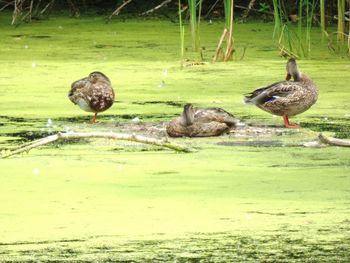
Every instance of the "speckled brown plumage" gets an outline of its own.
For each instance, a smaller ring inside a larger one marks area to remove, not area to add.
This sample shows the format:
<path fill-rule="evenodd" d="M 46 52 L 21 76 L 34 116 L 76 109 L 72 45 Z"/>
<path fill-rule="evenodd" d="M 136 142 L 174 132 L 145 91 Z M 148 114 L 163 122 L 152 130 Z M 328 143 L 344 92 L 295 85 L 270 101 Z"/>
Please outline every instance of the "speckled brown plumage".
<path fill-rule="evenodd" d="M 299 126 L 289 123 L 288 116 L 294 116 L 307 110 L 317 101 L 318 95 L 317 87 L 309 77 L 299 71 L 295 59 L 290 59 L 287 64 L 287 80 L 274 83 L 266 87 L 256 90 L 244 98 L 246 103 L 252 103 L 263 110 L 278 116 L 283 116 L 285 127 L 290 128 L 295 128 Z M 293 77 L 293 82 L 288 80 Z"/>
<path fill-rule="evenodd" d="M 113 105 L 115 96 L 111 83 L 107 76 L 100 72 L 91 72 L 89 76 L 76 81 L 72 83 L 70 92 L 69 92 L 68 96 L 71 101 L 79 106 L 82 110 L 95 113 L 95 114 L 91 121 L 94 123 L 96 120 L 97 113 L 105 111 Z"/>
<path fill-rule="evenodd" d="M 219 108 L 194 108 L 191 104 L 187 104 L 184 106 L 184 110 L 181 116 L 169 122 L 166 127 L 167 134 L 172 137 L 202 137 L 217 136 L 229 131 L 233 127 L 236 125 L 237 121 L 233 116 L 233 115 Z"/>

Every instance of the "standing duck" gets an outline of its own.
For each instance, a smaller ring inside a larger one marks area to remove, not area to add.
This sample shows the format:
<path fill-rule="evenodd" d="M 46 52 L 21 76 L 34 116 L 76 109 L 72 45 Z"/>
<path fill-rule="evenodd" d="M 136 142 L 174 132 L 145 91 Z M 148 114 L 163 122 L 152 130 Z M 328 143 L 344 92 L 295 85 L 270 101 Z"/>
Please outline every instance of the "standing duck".
<path fill-rule="evenodd" d="M 237 121 L 233 116 L 233 115 L 219 108 L 194 108 L 192 104 L 186 104 L 183 111 L 182 115 L 168 123 L 166 127 L 167 134 L 172 137 L 202 137 L 217 136 L 229 131 L 233 127 L 236 125 Z"/>
<path fill-rule="evenodd" d="M 299 128 L 298 125 L 289 123 L 288 117 L 297 115 L 309 109 L 317 100 L 318 96 L 318 92 L 317 88 L 311 79 L 306 75 L 300 72 L 295 59 L 292 58 L 287 61 L 287 74 L 286 81 L 277 82 L 265 87 L 257 89 L 244 98 L 245 103 L 251 103 L 265 111 L 283 117 L 284 125 L 287 128 Z M 293 81 L 289 80 L 293 77 Z"/>
<path fill-rule="evenodd" d="M 89 76 L 76 81 L 72 83 L 70 92 L 69 92 L 68 96 L 71 101 L 79 106 L 83 110 L 89 112 L 95 113 L 91 120 L 91 124 L 96 122 L 97 113 L 105 111 L 113 105 L 115 96 L 110 80 L 107 76 L 100 72 L 91 72 Z"/>

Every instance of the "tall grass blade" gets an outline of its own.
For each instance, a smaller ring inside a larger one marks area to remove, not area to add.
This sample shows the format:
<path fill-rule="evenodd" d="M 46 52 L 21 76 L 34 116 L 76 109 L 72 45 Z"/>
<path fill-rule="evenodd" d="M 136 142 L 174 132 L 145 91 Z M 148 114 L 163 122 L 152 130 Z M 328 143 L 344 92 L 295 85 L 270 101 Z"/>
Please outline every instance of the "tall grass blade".
<path fill-rule="evenodd" d="M 338 28 L 337 32 L 338 32 L 337 36 L 337 40 L 339 44 L 343 44 L 344 42 L 344 37 L 345 19 L 345 0 L 338 0 Z"/>
<path fill-rule="evenodd" d="M 199 49 L 200 44 L 199 43 L 199 37 L 197 21 L 197 1 L 195 0 L 188 0 L 190 16 L 190 23 L 192 42 L 192 47 L 193 51 L 198 51 Z"/>
<path fill-rule="evenodd" d="M 182 18 L 181 0 L 178 0 L 178 10 L 179 20 L 180 38 L 180 44 L 181 64 L 181 68 L 183 68 L 184 56 L 184 28 Z"/>
<path fill-rule="evenodd" d="M 312 0 L 311 4 L 310 1 L 307 1 L 306 6 L 306 39 L 305 44 L 307 52 L 307 56 L 309 56 L 311 51 L 311 37 L 312 21 L 314 13 L 315 1 L 316 0 Z"/>
<path fill-rule="evenodd" d="M 321 29 L 322 41 L 323 41 L 326 35 L 326 31 L 325 18 L 325 0 L 320 0 L 320 19 L 321 19 L 320 23 Z"/>
<path fill-rule="evenodd" d="M 280 5 L 279 0 L 273 0 L 274 16 L 274 26 L 273 39 L 277 38 L 280 39 L 280 36 L 282 28 L 282 26 L 283 28 L 280 14 Z"/>
<path fill-rule="evenodd" d="M 302 54 L 302 30 L 303 14 L 303 0 L 299 0 L 299 10 L 298 19 L 298 42 L 299 40 L 298 49 L 298 54 Z"/>
<path fill-rule="evenodd" d="M 227 1 L 227 6 L 229 9 L 229 25 L 228 38 L 226 50 L 225 54 L 224 61 L 227 61 L 231 59 L 234 51 L 234 44 L 233 36 L 234 12 L 234 0 L 231 0 Z"/>
<path fill-rule="evenodd" d="M 348 48 L 349 58 L 350 56 L 350 20 L 349 18 L 348 24 L 349 28 L 348 33 Z M 348 11 L 349 17 L 350 15 L 350 0 L 348 2 L 348 9 L 349 7 Z"/>

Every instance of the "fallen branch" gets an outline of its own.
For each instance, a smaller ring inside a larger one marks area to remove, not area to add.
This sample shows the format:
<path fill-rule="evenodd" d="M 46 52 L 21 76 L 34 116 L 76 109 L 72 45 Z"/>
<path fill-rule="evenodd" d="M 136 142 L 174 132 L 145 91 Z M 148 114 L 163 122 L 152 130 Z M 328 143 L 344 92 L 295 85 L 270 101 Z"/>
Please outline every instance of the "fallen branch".
<path fill-rule="evenodd" d="M 167 139 L 163 140 L 148 137 L 139 135 L 108 132 L 68 132 L 66 133 L 60 133 L 43 138 L 21 146 L 9 152 L 2 155 L 2 158 L 7 158 L 14 155 L 30 151 L 30 150 L 56 141 L 63 140 L 70 140 L 86 138 L 100 138 L 109 139 L 130 141 L 154 145 L 171 149 L 180 152 L 192 152 L 193 150 L 187 147 L 177 144 L 168 141 Z"/>
<path fill-rule="evenodd" d="M 44 7 L 40 13 L 40 15 L 43 15 L 45 12 L 49 7 L 55 0 L 50 1 L 45 7 Z"/>
<path fill-rule="evenodd" d="M 343 139 L 339 139 L 331 137 L 328 137 L 322 134 L 319 134 L 319 139 L 322 143 L 335 146 L 350 147 L 350 140 Z"/>
<path fill-rule="evenodd" d="M 211 12 L 216 6 L 220 0 L 216 0 L 216 1 L 211 7 L 207 13 L 204 17 L 205 18 L 207 18 Z"/>
<path fill-rule="evenodd" d="M 10 5 L 13 5 L 15 1 L 11 1 L 13 2 L 9 2 L 4 5 L 0 10 L 1 12 L 3 10 Z"/>
<path fill-rule="evenodd" d="M 247 7 L 238 5 L 235 5 L 236 8 L 246 10 L 250 9 L 249 10 L 257 12 L 262 13 L 273 15 L 274 14 L 273 12 L 265 11 L 253 8 L 248 9 L 250 8 Z"/>
<path fill-rule="evenodd" d="M 128 4 L 133 0 L 127 0 L 123 2 L 109 17 L 108 20 L 112 20 L 111 19 L 115 14 L 116 16 L 119 15 L 120 11 Z"/>
<path fill-rule="evenodd" d="M 153 12 L 157 10 L 167 4 L 171 2 L 173 0 L 166 0 L 164 1 L 160 4 L 153 8 L 147 11 L 140 14 L 142 16 Z"/>
<path fill-rule="evenodd" d="M 20 19 L 23 21 L 25 21 L 26 18 L 29 17 L 28 22 L 31 22 L 32 16 L 33 4 L 34 0 L 31 0 L 29 8 L 29 11 Z"/>
<path fill-rule="evenodd" d="M 244 10 L 242 17 L 244 19 L 246 19 L 248 16 L 255 3 L 256 0 L 250 0 L 249 4 L 248 5 L 247 9 Z"/>

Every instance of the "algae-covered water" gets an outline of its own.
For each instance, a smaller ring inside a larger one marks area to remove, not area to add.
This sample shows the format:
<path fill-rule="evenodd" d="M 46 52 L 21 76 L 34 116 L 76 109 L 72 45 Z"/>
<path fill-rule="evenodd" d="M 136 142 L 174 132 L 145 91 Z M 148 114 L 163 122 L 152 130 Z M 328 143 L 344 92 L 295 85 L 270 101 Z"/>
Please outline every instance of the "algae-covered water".
<path fill-rule="evenodd" d="M 309 111 L 291 119 L 301 125 L 301 130 L 287 130 L 281 127 L 282 121 L 258 109 L 243 104 L 241 95 L 258 87 L 283 79 L 285 75 L 285 60 L 279 56 L 271 38 L 273 25 L 260 23 L 237 24 L 235 30 L 236 55 L 233 62 L 210 64 L 223 26 L 221 22 L 201 23 L 203 57 L 210 63 L 195 65 L 199 56 L 191 52 L 188 35 L 185 67 L 180 70 L 178 25 L 167 21 L 144 20 L 114 21 L 105 25 L 103 18 L 95 17 L 76 19 L 56 17 L 15 28 L 7 25 L 11 15 L 1 16 L 0 133 L 0 146 L 2 150 L 60 131 L 110 131 L 135 133 L 158 137 L 164 137 L 164 123 L 180 113 L 183 103 L 191 102 L 198 106 L 223 107 L 251 127 L 216 138 L 178 139 L 173 141 L 196 148 L 196 152 L 185 154 L 133 143 L 98 139 L 54 143 L 22 155 L 0 160 L 0 261 L 145 262 L 350 262 L 350 149 L 336 147 L 306 148 L 302 144 L 316 139 L 319 131 L 341 138 L 350 138 L 350 116 L 349 101 L 350 63 L 348 58 L 328 53 L 327 44 L 317 42 L 318 30 L 313 31 L 314 45 L 310 60 L 299 60 L 300 69 L 314 79 L 320 90 L 319 100 Z M 71 83 L 95 70 L 102 71 L 112 80 L 116 93 L 116 102 L 110 110 L 101 114 L 96 125 L 89 124 L 90 114 L 82 111 L 68 100 L 67 95 Z"/>

